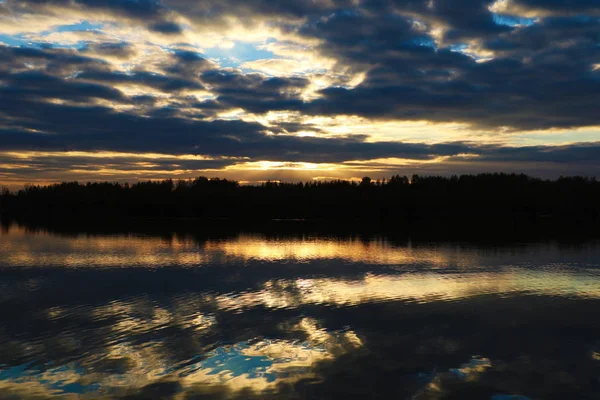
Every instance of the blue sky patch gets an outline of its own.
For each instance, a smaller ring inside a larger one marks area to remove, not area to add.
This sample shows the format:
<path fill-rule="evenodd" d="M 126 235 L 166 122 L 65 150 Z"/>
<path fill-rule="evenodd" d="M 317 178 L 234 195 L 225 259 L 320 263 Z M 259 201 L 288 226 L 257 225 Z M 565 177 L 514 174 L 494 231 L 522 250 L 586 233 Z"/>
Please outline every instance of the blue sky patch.
<path fill-rule="evenodd" d="M 270 51 L 257 48 L 264 43 L 251 43 L 239 41 L 234 41 L 234 46 L 231 48 L 223 48 L 217 46 L 205 49 L 203 53 L 205 56 L 218 62 L 221 67 L 238 67 L 241 63 L 263 59 L 274 59 L 278 58 Z"/>
<path fill-rule="evenodd" d="M 79 31 L 100 30 L 103 28 L 103 24 L 95 23 L 91 23 L 85 20 L 75 24 L 63 25 L 59 26 L 52 30 L 54 32 L 75 32 Z"/>
<path fill-rule="evenodd" d="M 493 13 L 493 20 L 497 25 L 501 25 L 513 27 L 520 26 L 531 26 L 536 22 L 537 18 L 529 18 L 511 15 L 503 14 Z"/>

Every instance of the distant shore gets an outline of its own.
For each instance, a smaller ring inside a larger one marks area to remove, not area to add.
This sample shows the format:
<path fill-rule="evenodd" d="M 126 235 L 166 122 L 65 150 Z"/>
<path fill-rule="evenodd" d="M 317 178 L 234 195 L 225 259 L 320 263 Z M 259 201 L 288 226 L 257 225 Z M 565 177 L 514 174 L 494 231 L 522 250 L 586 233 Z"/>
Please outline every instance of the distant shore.
<path fill-rule="evenodd" d="M 548 180 L 513 174 L 482 174 L 448 177 L 396 176 L 376 182 L 364 177 L 361 183 L 344 181 L 289 183 L 268 182 L 258 186 L 243 186 L 232 180 L 200 178 L 182 181 L 164 180 L 133 184 L 72 182 L 45 186 L 29 186 L 18 192 L 3 191 L 0 197 L 0 213 L 4 221 L 14 220 L 26 223 L 57 227 L 141 225 L 202 226 L 213 229 L 218 226 L 250 227 L 255 226 L 298 229 L 374 230 L 424 232 L 435 230 L 448 233 L 466 231 L 476 235 L 492 235 L 496 229 L 501 234 L 517 234 L 521 231 L 546 231 L 564 235 L 589 234 L 595 232 L 600 224 L 600 182 L 593 178 L 571 177 Z"/>

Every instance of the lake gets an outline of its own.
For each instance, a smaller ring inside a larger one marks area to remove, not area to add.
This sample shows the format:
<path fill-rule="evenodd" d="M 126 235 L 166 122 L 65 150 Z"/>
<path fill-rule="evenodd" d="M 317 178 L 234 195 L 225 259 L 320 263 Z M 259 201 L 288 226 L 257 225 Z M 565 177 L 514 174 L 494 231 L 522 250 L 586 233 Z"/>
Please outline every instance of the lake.
<path fill-rule="evenodd" d="M 0 232 L 0 398 L 213 399 L 479 399 L 502 400 L 553 399 L 600 399 L 600 243 L 594 240 L 565 243 L 550 240 L 482 243 L 455 241 L 433 242 L 388 238 L 379 235 L 275 234 L 236 232 L 216 236 L 169 232 L 137 233 L 80 233 L 60 234 L 13 225 Z"/>

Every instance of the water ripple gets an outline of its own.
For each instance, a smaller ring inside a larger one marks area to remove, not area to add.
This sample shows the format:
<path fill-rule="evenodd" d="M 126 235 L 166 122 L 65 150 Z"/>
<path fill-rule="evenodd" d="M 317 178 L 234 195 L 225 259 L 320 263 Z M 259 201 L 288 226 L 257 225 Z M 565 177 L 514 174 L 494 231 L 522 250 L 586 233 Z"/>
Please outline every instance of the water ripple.
<path fill-rule="evenodd" d="M 271 238 L 246 234 L 226 240 L 195 240 L 186 236 L 162 237 L 123 235 L 70 237 L 28 233 L 18 229 L 2 235 L 0 265 L 0 393 L 19 398 L 216 398 L 243 399 L 400 398 L 431 400 L 444 398 L 529 399 L 564 399 L 574 392 L 594 399 L 600 391 L 600 322 L 596 316 L 600 301 L 600 248 L 592 244 L 564 248 L 555 243 L 533 243 L 510 247 L 480 247 L 462 243 L 396 243 L 383 238 L 362 239 L 324 237 Z"/>

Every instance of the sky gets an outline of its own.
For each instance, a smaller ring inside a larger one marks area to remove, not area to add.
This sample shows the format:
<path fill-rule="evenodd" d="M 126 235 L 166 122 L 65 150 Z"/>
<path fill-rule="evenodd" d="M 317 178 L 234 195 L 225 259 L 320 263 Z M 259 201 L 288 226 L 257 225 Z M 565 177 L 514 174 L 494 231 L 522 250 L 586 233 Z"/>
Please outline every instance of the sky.
<path fill-rule="evenodd" d="M 386 178 L 394 174 L 444 175 L 487 172 L 521 172 L 547 178 L 569 175 L 600 176 L 600 1 L 591 0 L 217 0 L 0 0 L 0 183 L 10 187 L 66 181 L 127 181 L 204 176 L 227 178 L 250 183 L 273 180 Z"/>

